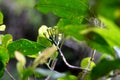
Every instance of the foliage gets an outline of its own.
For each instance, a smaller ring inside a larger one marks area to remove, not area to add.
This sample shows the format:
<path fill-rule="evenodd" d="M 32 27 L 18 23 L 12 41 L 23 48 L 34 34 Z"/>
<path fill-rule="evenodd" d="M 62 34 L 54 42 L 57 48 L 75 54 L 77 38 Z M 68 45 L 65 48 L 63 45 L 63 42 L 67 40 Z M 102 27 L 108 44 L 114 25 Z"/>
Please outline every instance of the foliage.
<path fill-rule="evenodd" d="M 0 11 L 0 25 L 3 24 L 3 15 Z"/>
<path fill-rule="evenodd" d="M 14 57 L 14 52 L 17 51 L 18 51 L 24 54 L 25 55 L 29 55 L 27 56 L 31 55 L 32 57 L 32 54 L 37 56 L 39 51 L 42 51 L 45 47 L 40 44 L 36 42 L 31 41 L 26 39 L 19 39 L 21 40 L 17 40 L 11 43 L 7 46 L 7 48 L 10 54 L 10 57 Z"/>
<path fill-rule="evenodd" d="M 95 68 L 95 63 L 93 62 L 90 63 L 90 59 L 90 57 L 86 57 L 88 58 L 84 58 L 81 62 L 81 67 L 85 68 L 89 67 L 88 68 L 92 70 L 93 68 L 94 66 Z M 88 66 L 89 62 L 90 64 L 90 66 Z"/>
<path fill-rule="evenodd" d="M 103 76 L 109 75 L 107 74 L 109 73 L 113 70 L 120 69 L 120 63 L 119 65 L 120 59 L 112 60 L 108 60 L 104 59 L 100 61 L 97 65 L 92 71 L 92 74 L 91 75 L 93 80 L 95 80 Z M 106 66 L 106 64 L 107 64 L 107 65 Z M 97 74 L 97 75 L 96 76 L 96 74 Z"/>
<path fill-rule="evenodd" d="M 58 80 L 68 80 L 66 79 L 73 80 L 77 80 L 77 77 L 72 75 L 69 75 L 63 78 L 59 78 Z"/>
<path fill-rule="evenodd" d="M 100 1 L 98 0 L 98 3 L 100 4 L 96 5 L 97 9 L 96 8 L 97 13 L 109 19 L 113 20 L 120 19 L 120 14 L 119 12 L 120 8 L 119 10 L 120 4 L 119 6 L 120 2 L 119 0 L 113 1 L 115 0 L 111 0 L 109 3 L 108 0 L 102 0 Z M 112 16 L 111 17 L 111 15 L 112 15 Z"/>
<path fill-rule="evenodd" d="M 43 1 L 38 1 L 38 2 L 36 6 L 37 9 L 44 13 L 47 13 L 53 11 L 51 12 L 55 12 L 53 13 L 60 17 L 68 19 L 73 19 L 77 17 L 78 17 L 79 20 L 79 16 L 80 17 L 86 14 L 88 10 L 87 11 L 88 7 L 83 1 L 77 0 L 71 1 L 73 0 L 56 0 L 58 1 L 54 0 L 48 0 L 50 1 L 46 0 L 48 1 L 45 0 L 41 0 Z M 81 5 L 76 5 L 79 4 Z"/>
<path fill-rule="evenodd" d="M 119 33 L 120 35 L 120 30 L 118 22 L 120 21 L 120 4 L 119 6 L 120 1 L 118 0 L 110 0 L 112 1 L 104 0 L 97 0 L 94 5 L 90 5 L 91 0 L 38 0 L 38 1 L 35 6 L 36 9 L 45 14 L 52 12 L 53 13 L 61 19 L 58 22 L 55 27 L 48 27 L 44 25 L 39 28 L 38 33 L 37 41 L 32 41 L 25 39 L 21 39 L 14 41 L 12 39 L 12 35 L 8 34 L 3 35 L 2 33 L 0 36 L 0 77 L 2 77 L 7 64 L 11 58 L 15 58 L 18 60 L 17 65 L 17 69 L 21 80 L 28 80 L 29 76 L 33 76 L 33 75 L 37 77 L 37 73 L 38 74 L 40 75 L 39 79 L 41 76 L 46 76 L 51 77 L 58 80 L 76 80 L 79 78 L 82 80 L 93 80 L 98 79 L 102 77 L 106 77 L 107 79 L 110 75 L 110 72 L 116 72 L 116 69 L 119 73 L 120 67 L 120 59 L 117 59 L 115 51 L 116 53 L 119 50 L 115 50 L 120 48 L 120 38 Z M 78 67 L 68 64 L 60 48 L 61 44 L 60 44 L 63 40 L 63 33 L 65 36 L 65 38 L 71 37 L 80 42 L 84 42 L 93 49 L 98 51 L 102 53 L 102 57 L 105 53 L 108 56 L 113 57 L 113 59 L 109 58 L 109 59 L 102 58 L 96 65 L 93 61 L 94 61 L 94 54 L 95 56 L 94 52 L 91 57 L 85 58 L 81 61 L 81 67 Z M 83 71 L 77 76 L 65 73 L 61 73 L 54 70 L 56 63 L 57 56 L 56 52 L 60 53 L 61 56 L 63 60 L 68 67 L 78 69 Z M 4 31 L 5 30 L 5 26 L 3 23 L 3 15 L 0 11 L 0 31 Z M 35 59 L 34 60 L 32 64 L 28 66 L 26 66 L 26 60 L 25 56 L 31 57 Z M 39 64 L 47 64 L 47 65 L 50 70 L 46 70 L 41 68 L 37 68 Z M 117 75 L 115 74 L 113 73 L 113 75 Z"/>

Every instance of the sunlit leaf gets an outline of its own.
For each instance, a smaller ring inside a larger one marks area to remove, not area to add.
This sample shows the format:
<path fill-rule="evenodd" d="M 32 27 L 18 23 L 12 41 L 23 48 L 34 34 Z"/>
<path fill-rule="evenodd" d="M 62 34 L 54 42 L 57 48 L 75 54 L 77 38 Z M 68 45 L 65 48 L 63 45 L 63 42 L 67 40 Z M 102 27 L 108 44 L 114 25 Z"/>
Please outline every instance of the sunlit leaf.
<path fill-rule="evenodd" d="M 38 33 L 38 35 L 41 37 L 48 38 L 49 40 L 49 36 L 47 31 L 48 27 L 44 25 L 43 25 L 39 28 Z"/>
<path fill-rule="evenodd" d="M 26 62 L 26 60 L 24 56 L 22 55 L 24 54 L 19 53 L 21 52 L 15 51 L 15 58 L 16 58 L 18 62 L 17 63 L 17 70 L 19 74 L 20 78 L 24 77 L 23 76 L 23 73 Z"/>
<path fill-rule="evenodd" d="M 115 32 L 115 34 L 116 34 L 120 33 L 120 29 L 114 22 L 109 19 L 106 18 L 102 16 L 99 16 L 99 19 L 103 22 L 105 27 L 109 30 L 113 32 Z"/>
<path fill-rule="evenodd" d="M 93 68 L 91 74 L 92 80 L 96 80 L 101 77 L 105 76 L 110 73 L 110 71 L 118 69 L 120 69 L 120 59 L 112 60 L 108 60 L 104 59 L 100 61 L 96 66 L 96 67 Z"/>
<path fill-rule="evenodd" d="M 25 55 L 38 55 L 39 51 L 42 51 L 45 47 L 42 45 L 36 42 L 31 41 L 26 39 L 19 39 L 21 40 L 17 40 L 9 44 L 7 48 L 8 48 L 8 51 L 10 55 L 10 57 L 14 57 L 14 52 L 17 51 L 18 51 Z"/>
<path fill-rule="evenodd" d="M 2 39 L 2 46 L 7 48 L 8 44 L 12 42 L 13 39 L 11 34 L 7 34 L 3 36 Z"/>
<path fill-rule="evenodd" d="M 37 42 L 46 47 L 47 47 L 51 46 L 51 42 L 49 40 L 49 35 L 47 29 L 48 31 L 48 27 L 44 25 L 43 25 L 39 28 L 38 33 Z"/>
<path fill-rule="evenodd" d="M 34 60 L 33 65 L 34 68 L 38 66 L 40 64 L 42 64 L 46 62 L 48 58 L 49 58 L 55 53 L 57 49 L 56 50 L 56 46 L 53 45 L 52 47 L 49 47 L 45 49 L 42 53 L 40 53 L 38 57 Z"/>
<path fill-rule="evenodd" d="M 66 75 L 66 76 L 62 78 L 58 78 L 57 80 L 78 80 L 76 76 L 72 75 Z"/>
<path fill-rule="evenodd" d="M 85 39 L 88 44 L 91 48 L 95 49 L 100 52 L 103 53 L 108 54 L 114 57 L 115 57 L 114 50 L 103 37 L 98 34 L 94 32 L 91 32 L 87 31 L 90 33 L 86 34 L 85 35 L 86 38 Z M 103 45 L 104 45 L 104 46 L 103 47 Z"/>
<path fill-rule="evenodd" d="M 15 51 L 15 57 L 18 61 L 19 62 L 22 64 L 23 67 L 26 63 L 26 60 L 24 56 L 22 55 L 23 54 L 17 51 Z"/>
<path fill-rule="evenodd" d="M 105 51 L 113 56 L 115 56 L 114 52 L 113 47 L 116 46 L 120 47 L 120 42 L 119 44 L 120 39 L 120 35 L 119 37 L 120 32 L 120 28 L 113 22 L 112 21 L 100 16 L 100 20 L 104 23 L 105 27 L 106 28 L 91 28 L 84 30 L 82 30 L 84 31 L 80 33 L 91 35 L 90 34 L 90 33 L 94 33 L 92 34 L 94 35 L 87 40 L 91 40 L 94 44 L 94 42 L 97 42 L 97 44 L 102 45 L 98 47 L 101 49 L 103 48 L 103 50 L 107 50 Z M 96 44 L 93 45 L 98 46 Z M 91 44 L 90 41 L 89 43 Z M 104 43 L 104 47 L 103 45 Z M 98 48 L 97 50 L 99 50 Z"/>
<path fill-rule="evenodd" d="M 7 49 L 0 46 L 0 61 L 2 61 L 6 66 L 6 64 L 9 60 L 9 55 Z"/>
<path fill-rule="evenodd" d="M 19 77 L 22 78 L 23 74 L 22 75 L 23 69 L 23 64 L 21 62 L 17 62 L 16 66 L 17 68 L 18 74 L 19 72 Z"/>
<path fill-rule="evenodd" d="M 95 63 L 92 61 L 90 62 L 90 59 L 91 59 L 90 57 L 85 58 L 81 61 L 81 66 L 82 68 L 88 68 L 88 69 L 92 70 L 94 66 L 95 67 Z M 90 65 L 89 64 L 90 64 Z M 89 65 L 89 66 L 88 66 Z"/>
<path fill-rule="evenodd" d="M 0 11 L 0 24 L 3 24 L 3 15 Z"/>
<path fill-rule="evenodd" d="M 120 34 L 120 28 L 117 28 L 119 27 L 115 25 L 114 22 L 111 21 L 102 17 L 100 17 L 101 21 L 103 21 L 105 25 L 107 28 L 99 29 L 100 28 L 95 28 L 94 31 L 95 32 L 102 36 L 108 43 L 111 47 L 115 46 L 119 46 L 120 48 L 120 42 L 119 44 L 120 38 L 120 36 L 117 34 Z"/>
<path fill-rule="evenodd" d="M 5 25 L 1 25 L 0 27 L 0 31 L 5 31 L 6 26 Z"/>
<path fill-rule="evenodd" d="M 0 35 L 0 45 L 2 45 L 2 39 L 4 35 Z"/>

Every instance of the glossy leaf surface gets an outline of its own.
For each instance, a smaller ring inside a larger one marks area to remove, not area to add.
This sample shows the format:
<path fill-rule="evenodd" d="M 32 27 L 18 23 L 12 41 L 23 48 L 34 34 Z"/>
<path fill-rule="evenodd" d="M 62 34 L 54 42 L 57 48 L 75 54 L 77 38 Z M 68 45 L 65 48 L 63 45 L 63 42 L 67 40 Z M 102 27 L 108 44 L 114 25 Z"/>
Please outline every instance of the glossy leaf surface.
<path fill-rule="evenodd" d="M 11 57 L 14 57 L 14 52 L 17 51 L 18 51 L 25 55 L 38 55 L 38 52 L 43 50 L 45 47 L 40 44 L 36 42 L 31 41 L 26 39 L 19 39 L 21 40 L 17 40 L 9 44 L 7 48 L 8 48 L 8 51 Z"/>

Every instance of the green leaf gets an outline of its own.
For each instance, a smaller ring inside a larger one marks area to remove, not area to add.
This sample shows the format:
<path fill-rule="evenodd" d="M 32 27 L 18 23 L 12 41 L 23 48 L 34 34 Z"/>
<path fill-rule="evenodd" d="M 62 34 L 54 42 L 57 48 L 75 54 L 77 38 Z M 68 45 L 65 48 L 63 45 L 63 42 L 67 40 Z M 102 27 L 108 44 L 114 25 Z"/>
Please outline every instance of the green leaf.
<path fill-rule="evenodd" d="M 76 19 L 63 19 L 63 18 L 59 20 L 58 24 L 57 25 L 60 29 L 62 27 L 63 28 L 68 25 L 80 25 L 81 24 L 83 20 L 83 16 L 79 17 L 74 18 Z"/>
<path fill-rule="evenodd" d="M 86 14 L 88 11 L 88 5 L 85 5 L 87 4 L 80 0 L 73 0 L 75 1 L 71 0 L 39 0 L 36 6 L 37 9 L 41 12 L 45 13 L 52 12 L 56 15 L 60 17 L 68 19 L 72 19 L 80 16 L 86 15 Z"/>
<path fill-rule="evenodd" d="M 99 16 L 99 18 L 104 24 L 106 28 L 107 26 L 107 30 L 108 28 L 109 30 L 114 32 L 115 30 L 115 34 L 116 33 L 120 33 L 119 30 L 120 32 L 120 29 L 114 22 L 109 19 L 106 18 L 102 16 Z M 116 31 L 117 31 L 118 32 L 116 32 Z"/>
<path fill-rule="evenodd" d="M 98 28 L 94 28 L 93 31 L 103 37 L 111 47 L 116 46 L 120 47 L 120 42 L 119 44 L 120 39 L 120 35 L 119 37 L 120 32 L 120 28 L 116 25 L 115 24 L 115 23 L 109 20 L 104 18 L 105 17 L 101 17 L 100 16 L 101 22 L 102 20 L 107 28 L 101 28 L 103 29 Z"/>
<path fill-rule="evenodd" d="M 42 37 L 49 39 L 49 35 L 47 29 L 49 28 L 47 26 L 43 25 L 39 28 L 38 33 L 38 34 L 41 38 Z"/>
<path fill-rule="evenodd" d="M 112 55 L 113 56 L 115 56 L 113 48 L 115 46 L 120 47 L 120 42 L 119 44 L 120 39 L 120 35 L 119 37 L 120 32 L 120 28 L 112 21 L 100 16 L 101 17 L 99 17 L 102 22 L 104 23 L 105 27 L 106 28 L 90 28 L 82 31 L 81 33 L 83 34 L 87 34 L 87 35 L 89 38 L 88 38 L 90 45 L 92 41 L 92 45 L 95 49 L 96 46 L 97 50 L 103 49 L 101 50 L 104 51 Z M 91 34 L 92 32 L 92 37 L 89 37 L 90 36 L 91 36 L 90 32 Z M 96 44 L 93 43 L 97 42 L 96 43 Z M 104 43 L 104 47 L 103 45 Z"/>
<path fill-rule="evenodd" d="M 78 80 L 76 76 L 72 75 L 68 75 L 62 78 L 58 78 L 57 80 Z"/>
<path fill-rule="evenodd" d="M 81 67 L 83 68 L 87 68 L 91 70 L 93 69 L 94 66 L 95 68 L 95 63 L 93 61 L 90 63 L 90 60 L 92 58 L 88 57 L 86 58 L 84 58 L 81 62 Z M 87 66 L 89 65 L 89 67 Z M 89 64 L 91 65 L 88 64 L 91 63 Z"/>
<path fill-rule="evenodd" d="M 24 67 L 26 63 L 26 60 L 22 53 L 21 53 L 17 51 L 15 51 L 15 56 L 19 63 L 21 63 L 22 67 Z"/>
<path fill-rule="evenodd" d="M 120 19 L 120 7 L 119 3 L 120 5 L 120 0 L 109 0 L 111 1 L 107 0 L 98 0 L 96 4 L 97 4 L 97 5 L 96 9 L 97 7 L 96 11 L 98 14 L 103 16 L 107 18 L 112 20 L 119 19 Z"/>
<path fill-rule="evenodd" d="M 22 67 L 20 62 L 17 63 L 17 68 L 21 79 L 19 80 L 27 80 L 29 76 L 31 76 L 35 73 L 34 69 L 30 67 L 26 68 L 23 68 L 23 65 Z"/>
<path fill-rule="evenodd" d="M 55 45 L 51 46 L 53 47 L 49 47 L 47 48 L 35 59 L 33 63 L 33 68 L 35 68 L 40 64 L 42 64 L 46 62 L 48 58 L 49 58 L 55 53 L 57 49 Z"/>
<path fill-rule="evenodd" d="M 46 47 L 48 47 L 52 45 L 50 41 L 49 40 L 49 35 L 47 29 L 48 31 L 48 27 L 44 25 L 43 25 L 39 28 L 38 33 L 37 42 Z"/>
<path fill-rule="evenodd" d="M 110 72 L 110 71 L 118 69 L 120 69 L 120 59 L 112 60 L 111 60 L 104 59 L 100 61 L 96 66 L 96 67 L 93 68 L 91 72 L 91 76 L 92 80 L 96 80 L 101 77 L 108 75 Z"/>
<path fill-rule="evenodd" d="M 57 28 L 61 31 L 59 32 L 63 32 L 66 38 L 67 37 L 69 36 L 74 38 L 78 40 L 84 40 L 84 37 L 79 35 L 79 33 L 80 31 L 85 29 L 87 27 L 83 25 L 68 25 L 63 27 L 59 27 Z"/>
<path fill-rule="evenodd" d="M 26 39 L 19 39 L 21 40 L 17 40 L 9 44 L 7 48 L 8 48 L 8 51 L 10 55 L 10 57 L 14 57 L 14 53 L 15 51 L 19 51 L 20 52 L 26 56 L 33 55 L 38 55 L 39 51 L 41 51 L 45 48 L 47 47 L 45 47 L 40 44 L 36 42 L 31 41 Z"/>
<path fill-rule="evenodd" d="M 91 30 L 89 29 L 85 30 L 83 30 L 87 32 L 84 32 L 84 37 L 87 37 L 85 39 L 88 44 L 91 48 L 95 49 L 100 52 L 111 55 L 114 57 L 115 57 L 115 56 L 114 52 L 115 54 L 114 50 L 102 36 L 96 33 L 91 31 L 92 32 L 87 31 L 87 30 Z M 104 46 L 103 47 L 103 45 L 104 45 Z"/>
<path fill-rule="evenodd" d="M 50 58 L 54 60 L 55 59 L 57 58 L 58 54 L 58 52 L 55 52 Z"/>
<path fill-rule="evenodd" d="M 0 59 L 0 78 L 3 76 L 4 72 L 4 64 Z"/>
<path fill-rule="evenodd" d="M 9 60 L 9 55 L 7 49 L 0 46 L 0 61 L 2 61 L 6 66 L 6 64 Z"/>
<path fill-rule="evenodd" d="M 90 72 L 88 72 L 85 77 L 84 80 L 91 80 L 91 76 Z"/>
<path fill-rule="evenodd" d="M 2 39 L 4 35 L 0 35 L 0 47 L 2 44 Z"/>
<path fill-rule="evenodd" d="M 90 0 L 80 0 L 83 1 L 87 6 L 89 4 Z"/>
<path fill-rule="evenodd" d="M 37 39 L 37 43 L 38 43 L 45 47 L 48 47 L 52 45 L 51 43 L 47 38 L 38 36 Z"/>
<path fill-rule="evenodd" d="M 84 79 L 82 80 L 92 80 L 91 77 L 91 76 L 90 72 L 86 72 L 86 75 L 84 77 Z M 83 70 L 82 72 L 80 72 L 78 77 L 80 80 L 83 76 L 83 74 L 85 74 L 85 73 Z"/>
<path fill-rule="evenodd" d="M 3 24 L 3 15 L 0 11 L 0 25 Z"/>
<path fill-rule="evenodd" d="M 118 32 L 114 32 L 114 33 L 111 31 L 104 30 L 100 29 L 95 29 L 94 31 L 104 38 L 110 46 L 111 47 L 116 46 L 120 47 L 120 43 L 119 42 L 120 38 L 117 33 Z M 108 34 L 109 34 L 109 35 L 108 36 Z"/>
<path fill-rule="evenodd" d="M 25 71 L 22 72 L 22 76 L 23 74 L 22 80 L 27 80 L 29 76 L 33 75 L 34 73 L 34 69 L 30 67 L 27 68 L 23 70 Z M 35 76 L 36 76 L 36 75 L 35 74 Z"/>
<path fill-rule="evenodd" d="M 6 48 L 7 48 L 8 44 L 12 42 L 13 39 L 11 34 L 7 34 L 3 36 L 2 39 L 2 46 Z"/>
<path fill-rule="evenodd" d="M 22 78 L 23 74 L 21 73 L 24 71 L 23 68 L 23 64 L 21 62 L 17 62 L 17 65 L 16 65 L 18 73 L 19 73 L 19 77 Z"/>
<path fill-rule="evenodd" d="M 44 13 L 52 12 L 58 16 L 62 18 L 57 25 L 59 30 L 60 30 L 60 31 L 65 33 L 65 36 L 70 36 L 74 37 L 79 40 L 83 40 L 83 37 L 78 35 L 78 30 L 83 29 L 79 26 L 77 25 L 81 24 L 82 20 L 83 20 L 84 16 L 86 16 L 89 10 L 88 9 L 88 5 L 89 1 L 87 0 L 73 0 L 75 1 L 71 0 L 61 0 L 63 1 L 59 0 L 39 0 L 36 6 L 36 8 L 40 11 Z M 74 25 L 76 26 L 73 26 Z"/>
<path fill-rule="evenodd" d="M 5 31 L 6 27 L 5 25 L 1 25 L 0 27 L 0 31 Z"/>

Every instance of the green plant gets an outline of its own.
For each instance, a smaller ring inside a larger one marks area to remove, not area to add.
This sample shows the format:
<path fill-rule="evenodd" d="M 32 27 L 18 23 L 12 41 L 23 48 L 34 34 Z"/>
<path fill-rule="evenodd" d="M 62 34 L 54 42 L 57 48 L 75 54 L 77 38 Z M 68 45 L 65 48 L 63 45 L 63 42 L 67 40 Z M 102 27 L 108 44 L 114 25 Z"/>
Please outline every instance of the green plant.
<path fill-rule="evenodd" d="M 35 7 L 36 9 L 45 14 L 52 12 L 57 16 L 61 18 L 55 27 L 48 27 L 44 25 L 38 30 L 38 37 L 36 42 L 25 39 L 15 40 L 17 41 L 12 41 L 12 36 L 9 34 L 4 35 L 0 35 L 0 39 L 1 43 L 0 48 L 0 76 L 2 77 L 3 74 L 6 67 L 6 65 L 10 58 L 16 57 L 17 61 L 18 59 L 17 67 L 20 77 L 21 80 L 28 80 L 29 76 L 35 75 L 37 77 L 38 73 L 40 77 L 47 76 L 46 80 L 47 80 L 51 77 L 55 78 L 59 80 L 77 80 L 78 78 L 82 80 L 96 80 L 101 78 L 102 77 L 108 78 L 119 76 L 120 62 L 119 56 L 115 56 L 120 54 L 119 53 L 117 49 L 119 49 L 120 47 L 120 38 L 119 34 L 120 34 L 119 24 L 117 24 L 120 20 L 120 1 L 118 0 L 110 0 L 112 1 L 104 0 L 100 0 L 96 1 L 94 5 L 90 5 L 91 0 L 38 0 L 38 1 Z M 68 36 L 73 38 L 77 41 L 79 42 L 83 42 L 83 41 L 89 45 L 93 50 L 92 51 L 92 56 L 88 58 L 83 59 L 81 63 L 81 67 L 77 67 L 69 64 L 63 54 L 61 50 L 61 44 L 59 44 L 63 42 L 63 37 L 67 38 Z M 63 60 L 68 67 L 78 69 L 83 71 L 79 73 L 78 77 L 70 74 L 56 72 L 54 69 L 56 64 L 57 54 L 60 54 Z M 96 51 L 102 52 L 102 56 L 106 55 L 111 57 L 109 59 L 105 58 L 103 58 L 96 64 L 93 62 Z M 36 58 L 35 59 L 31 65 L 27 67 L 25 66 L 26 62 L 26 60 L 24 56 L 32 57 Z M 46 70 L 36 67 L 40 64 L 46 64 L 50 70 Z M 0 24 L 3 26 L 0 26 L 2 31 L 4 31 L 3 20 L 3 16 L 1 12 L 0 15 Z M 13 76 L 11 78 L 14 80 Z M 109 73 L 112 72 L 112 74 Z"/>

